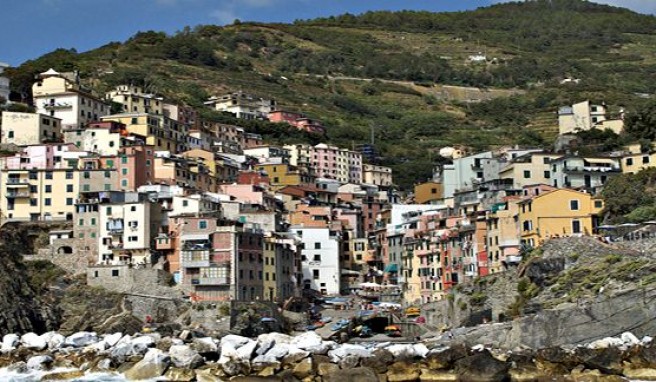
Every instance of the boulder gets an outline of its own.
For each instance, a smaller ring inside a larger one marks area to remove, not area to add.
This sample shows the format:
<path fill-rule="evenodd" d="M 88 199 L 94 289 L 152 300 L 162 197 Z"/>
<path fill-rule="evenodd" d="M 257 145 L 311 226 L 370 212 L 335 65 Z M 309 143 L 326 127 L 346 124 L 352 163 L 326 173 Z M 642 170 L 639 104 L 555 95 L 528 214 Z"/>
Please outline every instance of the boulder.
<path fill-rule="evenodd" d="M 116 345 L 123 337 L 122 333 L 118 332 L 116 333 L 110 334 L 103 336 L 103 341 L 110 347 L 112 347 Z"/>
<path fill-rule="evenodd" d="M 118 344 L 111 349 L 109 353 L 112 360 L 117 364 L 121 364 L 127 361 L 130 357 L 143 355 L 147 352 L 149 348 L 145 344 L 141 343 L 134 343 L 134 344 L 130 341 L 125 341 L 121 340 Z"/>
<path fill-rule="evenodd" d="M 130 380 L 140 380 L 157 378 L 163 375 L 166 370 L 169 366 L 171 359 L 169 355 L 158 349 L 150 348 L 142 360 L 138 362 L 131 368 L 125 372 L 126 378 Z"/>
<path fill-rule="evenodd" d="M 191 369 L 173 367 L 169 367 L 164 376 L 164 381 L 181 382 L 190 382 L 196 380 L 196 375 L 195 371 Z"/>
<path fill-rule="evenodd" d="M 339 367 L 342 369 L 350 369 L 359 366 L 360 362 L 360 357 L 355 355 L 349 355 L 339 360 Z"/>
<path fill-rule="evenodd" d="M 248 340 L 250 341 L 241 346 L 236 350 L 237 352 L 237 357 L 240 361 L 244 362 L 248 362 L 250 361 L 253 354 L 257 345 L 257 342 L 253 340 Z"/>
<path fill-rule="evenodd" d="M 458 381 L 458 375 L 452 371 L 440 370 L 434 370 L 423 368 L 422 367 L 421 372 L 419 379 L 420 382 L 454 382 Z"/>
<path fill-rule="evenodd" d="M 219 349 L 217 345 L 211 337 L 203 337 L 199 338 L 194 338 L 191 345 L 194 350 L 201 354 L 208 353 L 216 353 Z"/>
<path fill-rule="evenodd" d="M 287 354 L 283 358 L 283 363 L 286 364 L 296 363 L 297 362 L 308 357 L 310 353 L 304 350 L 298 348 L 292 345 L 288 345 L 287 350 Z"/>
<path fill-rule="evenodd" d="M 259 338 L 257 342 L 257 347 L 256 352 L 255 350 L 256 355 L 260 356 L 265 354 L 276 344 L 275 340 L 271 339 L 268 339 L 264 341 L 260 341 Z"/>
<path fill-rule="evenodd" d="M 500 382 L 508 379 L 508 371 L 511 366 L 507 363 L 496 360 L 487 350 L 484 350 L 455 362 L 455 370 L 461 380 L 473 382 Z"/>
<path fill-rule="evenodd" d="M 142 345 L 146 347 L 154 347 L 156 342 L 154 338 L 150 336 L 138 336 L 132 338 L 131 343 L 134 345 Z"/>
<path fill-rule="evenodd" d="M 271 364 L 274 364 L 279 363 L 277 358 L 273 356 L 268 355 L 264 354 L 266 355 L 259 355 L 254 358 L 251 363 L 255 367 L 261 368 Z"/>
<path fill-rule="evenodd" d="M 334 341 L 323 341 L 320 345 L 310 346 L 304 349 L 306 350 L 312 354 L 319 355 L 327 355 L 330 350 L 334 349 L 337 345 Z"/>
<path fill-rule="evenodd" d="M 247 344 L 248 343 L 253 340 L 246 337 L 235 335 L 230 334 L 225 336 L 221 338 L 220 343 L 220 347 L 222 348 L 226 345 L 230 345 L 234 348 L 236 349 L 243 345 Z"/>
<path fill-rule="evenodd" d="M 23 335 L 20 341 L 23 346 L 29 349 L 38 350 L 44 350 L 47 346 L 47 341 L 42 337 L 34 333 L 30 332 Z"/>
<path fill-rule="evenodd" d="M 203 364 L 205 360 L 197 352 L 186 345 L 174 345 L 170 347 L 168 354 L 170 355 L 172 364 L 177 368 L 186 368 L 193 369 Z"/>
<path fill-rule="evenodd" d="M 638 368 L 634 369 L 632 368 L 628 368 L 623 370 L 623 375 L 631 380 L 650 381 L 656 381 L 656 369 L 652 368 Z"/>
<path fill-rule="evenodd" d="M 94 343 L 98 342 L 98 337 L 95 332 L 78 332 L 66 337 L 64 344 L 65 346 L 69 346 L 78 348 L 87 346 Z"/>
<path fill-rule="evenodd" d="M 290 345 L 286 344 L 280 344 L 276 343 L 272 348 L 267 351 L 266 356 L 278 359 L 282 359 L 284 357 L 288 354 L 290 349 Z M 294 347 L 294 349 L 301 350 Z"/>
<path fill-rule="evenodd" d="M 313 373 L 313 363 L 311 358 L 307 358 L 297 363 L 293 370 L 293 376 L 299 379 L 303 379 L 312 375 Z"/>
<path fill-rule="evenodd" d="M 26 364 L 27 368 L 33 370 L 45 370 L 49 369 L 54 360 L 51 356 L 47 355 L 40 355 L 29 358 Z"/>
<path fill-rule="evenodd" d="M 371 349 L 364 348 L 363 346 L 350 344 L 342 344 L 342 345 L 328 352 L 328 356 L 330 356 L 333 362 L 337 363 L 341 359 L 349 355 L 354 355 L 358 356 L 362 358 L 371 356 L 373 352 Z"/>
<path fill-rule="evenodd" d="M 13 350 L 19 345 L 20 341 L 20 337 L 16 334 L 5 334 L 2 339 L 2 343 L 0 348 L 0 352 L 8 352 Z"/>
<path fill-rule="evenodd" d="M 361 366 L 370 368 L 374 370 L 377 374 L 383 374 L 387 372 L 388 366 L 394 362 L 394 357 L 392 353 L 386 349 L 377 349 L 373 351 L 373 352 L 371 357 L 365 357 L 360 360 Z"/>
<path fill-rule="evenodd" d="M 624 343 L 621 339 L 613 337 L 607 337 L 602 339 L 595 341 L 591 343 L 586 346 L 590 349 L 599 349 L 613 347 L 623 347 Z"/>
<path fill-rule="evenodd" d="M 395 362 L 389 366 L 386 374 L 388 382 L 413 382 L 419 379 L 420 373 L 419 365 L 415 363 L 407 362 Z"/>
<path fill-rule="evenodd" d="M 580 348 L 575 353 L 579 360 L 589 369 L 597 369 L 607 374 L 621 374 L 623 367 L 623 361 L 622 352 L 617 348 L 612 347 L 608 348 L 600 348 L 596 349 Z"/>
<path fill-rule="evenodd" d="M 49 332 L 42 335 L 42 336 L 46 341 L 48 345 L 48 349 L 53 350 L 55 350 L 61 348 L 65 342 L 66 338 L 62 335 L 58 333 L 54 332 Z"/>
<path fill-rule="evenodd" d="M 620 338 L 625 345 L 628 346 L 632 346 L 640 344 L 641 342 L 633 333 L 629 332 L 625 332 L 621 334 Z"/>
<path fill-rule="evenodd" d="M 310 348 L 321 347 L 323 340 L 319 335 L 313 331 L 309 331 L 293 338 L 291 344 L 299 348 L 305 350 L 309 350 Z"/>
<path fill-rule="evenodd" d="M 267 342 L 273 342 L 276 344 L 290 344 L 294 338 L 294 337 L 285 334 L 275 332 L 269 333 L 259 335 L 256 341 L 260 344 Z"/>
<path fill-rule="evenodd" d="M 323 382 L 344 382 L 348 381 L 367 382 L 379 382 L 378 376 L 372 369 L 364 367 L 359 367 L 348 370 L 340 369 L 323 376 Z"/>
<path fill-rule="evenodd" d="M 445 349 L 433 350 L 430 351 L 426 358 L 426 363 L 430 369 L 436 370 L 439 369 L 450 369 L 457 360 L 467 357 L 468 353 L 467 349 L 464 345 L 460 344 Z"/>
<path fill-rule="evenodd" d="M 317 374 L 320 376 L 326 376 L 336 372 L 336 371 L 340 369 L 341 368 L 337 365 L 332 363 L 322 363 L 317 366 Z"/>
<path fill-rule="evenodd" d="M 393 354 L 396 359 L 404 360 L 407 359 L 412 359 L 417 357 L 424 358 L 429 352 L 428 348 L 422 344 L 398 344 L 392 345 L 386 348 L 389 352 Z"/>

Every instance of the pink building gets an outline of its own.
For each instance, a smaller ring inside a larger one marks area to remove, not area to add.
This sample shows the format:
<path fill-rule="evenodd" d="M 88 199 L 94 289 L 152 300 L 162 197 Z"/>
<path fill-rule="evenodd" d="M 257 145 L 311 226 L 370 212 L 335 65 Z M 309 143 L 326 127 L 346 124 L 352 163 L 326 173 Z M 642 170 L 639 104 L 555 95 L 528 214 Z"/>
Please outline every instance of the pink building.
<path fill-rule="evenodd" d="M 77 148 L 72 144 L 45 144 L 43 145 L 36 145 L 23 147 L 21 151 L 12 156 L 4 157 L 2 161 L 3 163 L 3 169 L 13 170 L 20 169 L 42 169 L 65 168 L 70 168 L 64 157 L 66 152 L 78 152 Z"/>
<path fill-rule="evenodd" d="M 306 131 L 312 133 L 321 134 L 325 134 L 325 129 L 321 122 L 321 121 L 309 118 L 302 114 L 298 113 L 280 110 L 279 110 L 268 113 L 268 118 L 270 122 L 279 123 L 286 123 L 297 128 L 297 129 Z"/>

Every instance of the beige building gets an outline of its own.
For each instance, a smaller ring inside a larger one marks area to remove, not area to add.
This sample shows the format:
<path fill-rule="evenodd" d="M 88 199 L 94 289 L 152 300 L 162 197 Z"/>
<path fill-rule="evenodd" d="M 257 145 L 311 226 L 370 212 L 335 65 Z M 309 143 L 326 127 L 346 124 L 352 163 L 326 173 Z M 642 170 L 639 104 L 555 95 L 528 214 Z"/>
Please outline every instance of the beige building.
<path fill-rule="evenodd" d="M 4 111 L 2 114 L 2 126 L 0 138 L 0 143 L 4 144 L 27 145 L 33 145 L 51 142 L 62 142 L 61 119 L 42 114 Z"/>
<path fill-rule="evenodd" d="M 90 124 L 88 128 L 84 129 L 75 129 L 64 131 L 64 142 L 73 144 L 80 149 L 86 151 L 105 156 L 114 156 L 118 155 L 121 144 L 121 140 L 126 134 L 125 126 L 119 123 L 111 121 L 105 122 L 95 122 Z"/>
<path fill-rule="evenodd" d="M 146 144 L 154 146 L 156 151 L 182 152 L 187 150 L 186 138 L 188 127 L 171 118 L 160 115 L 141 113 L 126 113 L 107 116 L 100 119 L 103 121 L 114 121 L 124 124 L 128 133 L 143 138 Z"/>
<path fill-rule="evenodd" d="M 602 130 L 609 129 L 618 134 L 623 130 L 623 119 L 608 119 L 607 116 L 608 111 L 605 105 L 592 105 L 589 101 L 585 101 L 568 106 L 562 107 L 558 109 L 559 135 L 568 134 L 572 134 L 580 131 L 584 131 L 594 129 L 598 129 Z"/>
<path fill-rule="evenodd" d="M 204 103 L 219 112 L 226 112 L 234 114 L 237 118 L 246 119 L 266 119 L 269 112 L 276 110 L 276 104 L 275 100 L 262 98 L 257 96 L 244 93 L 240 91 L 219 96 L 212 97 Z"/>
<path fill-rule="evenodd" d="M 392 174 L 392 169 L 388 167 L 368 164 L 363 164 L 363 183 L 367 184 L 371 184 L 385 187 L 393 185 Z"/>
<path fill-rule="evenodd" d="M 95 96 L 91 92 L 80 85 L 76 73 L 59 73 L 51 69 L 46 72 L 40 74 L 38 81 L 32 86 L 33 99 L 38 113 L 61 119 L 62 130 L 84 127 L 91 121 L 96 121 L 103 116 L 109 114 L 111 108 L 104 101 Z"/>
<path fill-rule="evenodd" d="M 107 93 L 106 94 L 106 100 L 122 104 L 124 113 L 147 113 L 160 115 L 163 114 L 163 98 L 150 93 L 146 93 L 142 87 L 127 85 L 119 85 L 113 90 Z"/>
<path fill-rule="evenodd" d="M 499 175 L 500 179 L 512 179 L 514 188 L 519 189 L 529 185 L 540 184 L 551 184 L 552 170 L 551 161 L 560 157 L 559 155 L 544 153 L 530 153 L 516 158 L 500 170 Z"/>

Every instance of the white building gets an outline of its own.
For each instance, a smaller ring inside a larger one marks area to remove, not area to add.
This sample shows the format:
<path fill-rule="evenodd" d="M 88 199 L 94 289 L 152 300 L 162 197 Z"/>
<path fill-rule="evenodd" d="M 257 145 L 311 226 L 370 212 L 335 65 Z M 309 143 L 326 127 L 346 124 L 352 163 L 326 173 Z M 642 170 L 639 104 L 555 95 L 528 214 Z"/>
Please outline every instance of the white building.
<path fill-rule="evenodd" d="M 158 233 L 160 222 L 160 206 L 149 201 L 145 194 L 131 193 L 124 193 L 125 201 L 99 205 L 99 214 L 100 229 L 98 238 L 99 262 L 113 264 L 128 263 L 137 264 L 150 262 L 150 252 L 151 244 Z"/>
<path fill-rule="evenodd" d="M 597 129 L 602 130 L 609 129 L 618 134 L 623 130 L 623 119 L 607 119 L 607 113 L 608 111 L 605 105 L 597 105 L 591 104 L 588 100 L 568 106 L 560 107 L 558 111 L 559 131 L 559 135 L 568 134 L 572 134 L 581 131 L 585 131 L 593 129 Z"/>
<path fill-rule="evenodd" d="M 326 295 L 336 295 L 340 293 L 340 280 L 341 269 L 340 265 L 341 251 L 340 240 L 338 236 L 332 235 L 328 228 L 316 228 L 292 227 L 291 231 L 298 234 L 303 244 L 303 248 L 301 252 L 301 263 L 303 278 L 303 287 L 314 289 Z"/>
<path fill-rule="evenodd" d="M 239 91 L 216 97 L 212 97 L 203 104 L 211 107 L 217 111 L 232 113 L 238 118 L 245 119 L 266 119 L 269 112 L 276 110 L 276 104 L 275 100 L 262 98 Z"/>
<path fill-rule="evenodd" d="M 9 67 L 9 65 L 5 63 L 1 62 L 0 63 L 0 98 L 2 98 L 6 101 L 10 100 L 9 99 L 10 91 L 10 82 L 8 78 L 3 75 L 5 69 Z"/>
<path fill-rule="evenodd" d="M 49 115 L 62 120 L 62 130 L 73 128 L 84 128 L 90 121 L 97 121 L 101 117 L 110 113 L 110 107 L 103 101 L 82 88 L 79 84 L 75 75 L 61 74 L 52 69 L 40 74 L 39 79 L 32 87 L 34 102 L 38 113 Z"/>
<path fill-rule="evenodd" d="M 2 113 L 2 128 L 0 136 L 0 142 L 4 144 L 27 145 L 35 145 L 45 143 L 62 141 L 61 126 L 61 120 L 57 118 L 46 115 L 33 113 L 13 112 L 6 111 Z"/>

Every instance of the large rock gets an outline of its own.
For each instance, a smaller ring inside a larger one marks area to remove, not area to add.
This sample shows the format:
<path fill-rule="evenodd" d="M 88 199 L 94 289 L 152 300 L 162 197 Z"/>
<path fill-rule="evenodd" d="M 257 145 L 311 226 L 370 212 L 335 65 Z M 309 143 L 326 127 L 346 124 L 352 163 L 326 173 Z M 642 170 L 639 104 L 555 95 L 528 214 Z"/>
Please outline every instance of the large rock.
<path fill-rule="evenodd" d="M 123 337 L 122 333 L 118 332 L 116 333 L 106 335 L 103 337 L 103 341 L 110 347 L 112 347 L 116 345 Z"/>
<path fill-rule="evenodd" d="M 44 350 L 47 346 L 47 341 L 43 337 L 31 332 L 23 335 L 20 341 L 23 346 L 29 349 L 38 350 Z"/>
<path fill-rule="evenodd" d="M 309 331 L 293 338 L 291 344 L 303 350 L 307 350 L 321 346 L 323 341 L 319 335 L 313 331 Z"/>
<path fill-rule="evenodd" d="M 364 347 L 359 345 L 348 344 L 344 344 L 328 352 L 328 354 L 331 358 L 333 362 L 337 363 L 341 359 L 347 356 L 352 355 L 359 356 L 360 358 L 369 357 L 373 354 L 373 350 Z"/>
<path fill-rule="evenodd" d="M 386 349 L 393 354 L 396 359 L 400 359 L 402 360 L 416 358 L 424 358 L 429 352 L 428 348 L 422 344 L 397 344 L 386 347 Z"/>
<path fill-rule="evenodd" d="M 578 348 L 575 354 L 584 365 L 589 369 L 597 369 L 607 374 L 621 374 L 623 367 L 623 362 L 622 352 L 617 348 L 606 348 L 596 349 Z"/>
<path fill-rule="evenodd" d="M 196 378 L 196 374 L 194 370 L 190 369 L 181 368 L 173 367 L 169 367 L 164 376 L 164 380 L 174 382 L 193 382 Z"/>
<path fill-rule="evenodd" d="M 421 370 L 421 374 L 419 378 L 419 382 L 454 382 L 458 381 L 458 376 L 455 372 L 451 371 L 441 370 L 435 370 L 423 368 Z M 514 380 L 513 380 L 513 382 L 518 382 Z"/>
<path fill-rule="evenodd" d="M 210 353 L 217 353 L 219 349 L 217 345 L 211 337 L 203 337 L 199 338 L 194 338 L 192 342 L 192 348 L 201 354 Z"/>
<path fill-rule="evenodd" d="M 126 378 L 130 380 L 141 380 L 157 378 L 163 375 L 169 366 L 171 360 L 169 355 L 158 349 L 150 348 L 142 360 L 138 362 L 131 368 L 125 372 Z"/>
<path fill-rule="evenodd" d="M 12 351 L 19 345 L 20 341 L 20 337 L 16 334 L 8 334 L 4 335 L 2 340 L 2 344 L 0 348 L 0 352 L 7 352 Z"/>
<path fill-rule="evenodd" d="M 27 368 L 33 370 L 45 370 L 49 369 L 53 362 L 54 361 L 52 357 L 48 355 L 41 355 L 37 356 L 34 356 L 28 359 L 27 364 Z"/>
<path fill-rule="evenodd" d="M 407 362 L 396 362 L 389 366 L 386 374 L 388 382 L 413 382 L 419 379 L 420 373 L 419 365 L 415 363 Z"/>
<path fill-rule="evenodd" d="M 62 335 L 58 333 L 54 332 L 47 332 L 40 336 L 47 342 L 48 346 L 48 349 L 53 350 L 59 349 L 65 342 L 66 338 Z"/>
<path fill-rule="evenodd" d="M 299 361 L 308 357 L 310 353 L 304 350 L 298 348 L 292 345 L 287 345 L 287 353 L 282 359 L 284 364 L 290 364 L 295 363 Z M 267 355 L 268 355 L 272 352 L 270 351 Z"/>
<path fill-rule="evenodd" d="M 90 345 L 99 341 L 97 334 L 94 332 L 78 332 L 67 337 L 64 343 L 65 346 L 69 346 L 78 348 L 83 347 Z"/>
<path fill-rule="evenodd" d="M 273 342 L 276 344 L 290 344 L 294 338 L 294 337 L 285 334 L 275 332 L 269 333 L 258 335 L 257 342 L 261 344 L 267 342 Z"/>
<path fill-rule="evenodd" d="M 631 380 L 640 381 L 656 381 L 656 369 L 652 368 L 639 368 L 635 369 L 631 368 L 623 369 L 623 375 Z"/>
<path fill-rule="evenodd" d="M 225 336 L 221 338 L 220 343 L 221 348 L 226 345 L 229 345 L 236 349 L 243 345 L 247 344 L 248 343 L 253 340 L 246 337 L 235 335 L 230 334 Z"/>
<path fill-rule="evenodd" d="M 313 363 L 311 358 L 307 358 L 297 363 L 293 370 L 293 375 L 299 379 L 303 379 L 312 375 L 313 373 Z"/>
<path fill-rule="evenodd" d="M 393 354 L 386 349 L 377 349 L 373 351 L 373 352 L 371 357 L 366 357 L 361 359 L 361 366 L 370 368 L 374 370 L 377 374 L 383 374 L 387 372 L 388 366 L 394 362 L 394 358 Z"/>
<path fill-rule="evenodd" d="M 367 382 L 379 382 L 378 376 L 372 369 L 364 367 L 359 367 L 348 370 L 340 369 L 323 376 L 323 382 L 344 382 L 348 381 Z"/>
<path fill-rule="evenodd" d="M 172 345 L 169 350 L 169 354 L 171 358 L 171 361 L 175 367 L 180 368 L 186 368 L 193 369 L 203 364 L 205 360 L 197 352 L 186 345 Z"/>
<path fill-rule="evenodd" d="M 505 381 L 508 377 L 509 364 L 497 360 L 487 351 L 482 351 L 475 354 L 459 360 L 455 362 L 455 368 L 458 375 L 459 379 L 471 382 L 500 382 Z"/>
<path fill-rule="evenodd" d="M 445 349 L 441 349 L 434 351 L 431 350 L 427 356 L 426 363 L 430 369 L 436 370 L 439 369 L 448 369 L 452 368 L 455 362 L 460 359 L 467 357 L 468 355 L 467 346 L 460 344 Z"/>
<path fill-rule="evenodd" d="M 243 362 L 248 362 L 250 361 L 253 354 L 257 345 L 257 341 L 251 340 L 245 344 L 241 346 L 236 350 L 238 359 Z"/>

